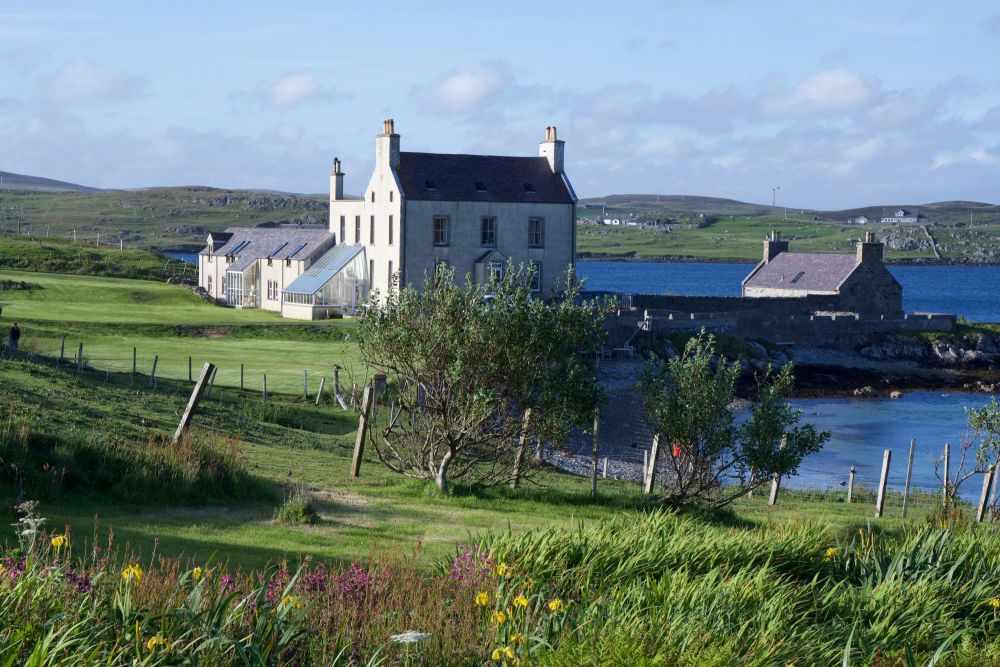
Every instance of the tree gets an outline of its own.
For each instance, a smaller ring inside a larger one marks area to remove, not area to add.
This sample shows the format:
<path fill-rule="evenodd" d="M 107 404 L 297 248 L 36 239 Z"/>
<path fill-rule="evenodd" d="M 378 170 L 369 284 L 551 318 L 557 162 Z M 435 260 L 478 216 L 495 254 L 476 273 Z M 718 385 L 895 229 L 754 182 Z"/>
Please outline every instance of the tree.
<path fill-rule="evenodd" d="M 803 411 L 793 409 L 782 396 L 792 385 L 794 378 L 791 363 L 776 371 L 770 367 L 759 377 L 757 395 L 750 401 L 750 418 L 738 423 L 732 405 L 740 365 L 715 356 L 715 339 L 704 330 L 688 341 L 682 354 L 665 362 L 653 362 L 645 367 L 640 385 L 646 422 L 667 449 L 669 479 L 664 499 L 671 504 L 697 504 L 717 508 L 728 504 L 777 475 L 786 476 L 794 474 L 805 456 L 820 450 L 831 434 L 817 431 L 812 424 L 798 424 Z"/>
<path fill-rule="evenodd" d="M 970 433 L 962 439 L 952 461 L 952 472 L 948 480 L 946 498 L 949 506 L 946 510 L 956 508 L 961 486 L 968 479 L 978 474 L 986 473 L 991 466 L 1000 465 L 1000 406 L 994 396 L 991 402 L 978 409 L 965 408 Z M 944 481 L 942 467 L 944 458 L 943 454 L 935 460 L 935 474 L 938 479 Z M 989 499 L 994 520 L 1000 519 L 1000 508 L 996 496 Z"/>
<path fill-rule="evenodd" d="M 359 347 L 365 362 L 387 375 L 389 391 L 378 400 L 377 428 L 371 430 L 372 445 L 381 461 L 391 469 L 404 475 L 434 480 L 441 491 L 448 491 L 450 480 L 468 477 L 477 485 L 497 485 L 524 477 L 534 464 L 523 455 L 528 439 L 561 440 L 573 426 L 584 427 L 603 400 L 594 364 L 587 359 L 602 343 L 604 303 L 579 301 L 579 292 L 569 273 L 564 293 L 548 302 L 533 298 L 528 288 L 532 269 L 508 264 L 503 278 L 477 285 L 467 276 L 463 285 L 456 284 L 452 270 L 445 268 L 425 280 L 424 289 L 392 289 L 381 299 L 375 294 L 359 319 Z"/>

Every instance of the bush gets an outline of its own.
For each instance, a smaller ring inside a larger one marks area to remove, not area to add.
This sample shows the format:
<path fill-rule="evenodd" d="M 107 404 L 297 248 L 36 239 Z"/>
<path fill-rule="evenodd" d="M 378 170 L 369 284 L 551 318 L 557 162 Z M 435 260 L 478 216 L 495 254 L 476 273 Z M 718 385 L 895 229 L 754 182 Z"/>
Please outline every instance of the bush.
<path fill-rule="evenodd" d="M 286 524 L 295 525 L 311 525 L 319 522 L 319 516 L 312 495 L 303 489 L 298 489 L 290 494 L 282 505 L 278 507 L 275 513 L 275 521 Z"/>

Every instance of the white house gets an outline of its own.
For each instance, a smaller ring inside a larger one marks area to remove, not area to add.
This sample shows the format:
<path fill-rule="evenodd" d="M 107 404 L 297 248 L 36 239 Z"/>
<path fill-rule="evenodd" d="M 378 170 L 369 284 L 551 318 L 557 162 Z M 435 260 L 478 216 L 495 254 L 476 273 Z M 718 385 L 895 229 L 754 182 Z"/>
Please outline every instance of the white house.
<path fill-rule="evenodd" d="M 199 256 L 199 283 L 215 299 L 236 307 L 259 307 L 280 312 L 285 318 L 312 319 L 352 313 L 375 290 L 384 295 L 391 285 L 420 285 L 442 264 L 450 265 L 460 279 L 470 273 L 478 283 L 503 274 L 509 260 L 537 268 L 530 288 L 544 298 L 554 293 L 575 260 L 576 195 L 564 171 L 564 142 L 557 139 L 555 127 L 548 127 L 537 157 L 519 157 L 403 152 L 392 120 L 385 120 L 382 133 L 376 136 L 375 166 L 361 197 L 345 197 L 341 161 L 335 158 L 330 180 L 330 229 L 300 227 L 234 228 L 210 236 Z"/>
<path fill-rule="evenodd" d="M 330 228 L 340 242 L 361 245 L 365 249 L 371 288 L 384 294 L 391 283 L 420 286 L 440 263 L 451 266 L 459 278 L 471 273 L 476 281 L 485 282 L 492 274 L 502 274 L 509 259 L 516 264 L 534 264 L 538 272 L 531 288 L 542 296 L 549 296 L 574 264 L 576 204 L 577 199 L 564 170 L 564 142 L 557 139 L 555 126 L 546 128 L 545 139 L 539 145 L 538 157 L 522 157 L 406 152 L 401 150 L 400 135 L 395 132 L 393 119 L 383 121 L 383 132 L 376 137 L 375 166 L 360 199 L 346 197 L 340 161 L 335 159 L 330 188 Z"/>
<path fill-rule="evenodd" d="M 885 223 L 918 223 L 925 222 L 926 218 L 920 214 L 919 208 L 904 208 L 898 207 L 896 208 L 887 208 L 883 210 L 880 222 Z"/>

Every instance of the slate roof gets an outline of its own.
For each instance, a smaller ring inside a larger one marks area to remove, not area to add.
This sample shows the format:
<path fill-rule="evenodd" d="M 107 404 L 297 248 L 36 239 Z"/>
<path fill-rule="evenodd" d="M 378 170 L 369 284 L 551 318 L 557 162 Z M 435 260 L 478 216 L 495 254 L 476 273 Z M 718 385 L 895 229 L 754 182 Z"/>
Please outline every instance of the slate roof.
<path fill-rule="evenodd" d="M 836 292 L 841 284 L 853 271 L 857 264 L 856 256 L 852 254 L 804 253 L 781 252 L 769 262 L 760 264 L 742 283 L 746 287 L 780 289 L 813 292 Z"/>
<path fill-rule="evenodd" d="M 400 152 L 400 164 L 396 169 L 405 197 L 412 200 L 477 201 L 562 203 L 571 204 L 576 200 L 571 186 L 563 174 L 553 173 L 546 158 L 404 152 Z"/>
<path fill-rule="evenodd" d="M 253 260 L 266 258 L 279 259 L 293 258 L 298 259 L 305 259 L 318 250 L 325 250 L 335 236 L 326 228 L 316 229 L 293 227 L 259 228 L 227 228 L 225 233 L 231 235 L 225 244 L 213 250 L 207 246 L 198 254 L 203 255 L 211 254 L 218 256 L 234 255 L 240 258 L 239 265 L 247 258 Z M 236 270 L 231 265 L 228 270 Z"/>
<path fill-rule="evenodd" d="M 340 245 L 331 249 L 319 259 L 307 270 L 290 283 L 284 290 L 284 293 L 313 294 L 320 290 L 339 272 L 343 269 L 360 253 L 364 251 L 364 245 Z"/>

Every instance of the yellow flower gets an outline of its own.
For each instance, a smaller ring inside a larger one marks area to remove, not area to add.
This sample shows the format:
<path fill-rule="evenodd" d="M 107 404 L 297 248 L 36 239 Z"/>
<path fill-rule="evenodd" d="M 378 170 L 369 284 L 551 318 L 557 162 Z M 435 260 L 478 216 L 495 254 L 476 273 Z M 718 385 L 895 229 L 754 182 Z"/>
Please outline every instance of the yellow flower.
<path fill-rule="evenodd" d="M 287 594 L 282 597 L 280 605 L 283 607 L 293 607 L 297 609 L 302 609 L 303 603 L 300 597 L 289 594 Z"/>
<path fill-rule="evenodd" d="M 499 625 L 503 625 L 506 621 L 506 614 L 502 611 L 496 611 L 491 613 L 490 618 L 490 622 Z"/>
<path fill-rule="evenodd" d="M 508 660 L 517 661 L 516 655 L 513 649 L 508 646 L 503 647 L 498 647 L 492 652 L 491 656 L 494 661 Z"/>
<path fill-rule="evenodd" d="M 515 608 L 519 607 L 523 608 L 528 606 L 528 600 L 524 595 L 519 595 L 514 598 L 512 603 Z"/>
<path fill-rule="evenodd" d="M 995 597 L 988 600 L 987 604 L 991 607 L 995 609 L 996 609 L 1000 608 L 1000 598 Z"/>
<path fill-rule="evenodd" d="M 551 612 L 556 613 L 565 610 L 565 603 L 559 598 L 555 598 L 547 604 L 548 608 Z"/>
<path fill-rule="evenodd" d="M 5 570 L 5 568 L 1 562 L 0 564 L 0 575 L 2 575 Z"/>
<path fill-rule="evenodd" d="M 496 566 L 495 570 L 497 575 L 501 577 L 505 577 L 509 575 L 510 569 L 505 563 L 501 563 Z"/>
<path fill-rule="evenodd" d="M 51 542 L 52 546 L 58 551 L 66 544 L 67 540 L 66 535 L 59 535 L 52 537 Z"/>
<path fill-rule="evenodd" d="M 166 642 L 161 634 L 157 634 L 152 637 L 148 640 L 146 644 L 147 650 L 151 652 L 154 651 L 158 648 L 166 646 Z"/>
<path fill-rule="evenodd" d="M 521 633 L 515 633 L 511 635 L 510 640 L 513 643 L 519 643 L 524 641 L 525 635 Z"/>
<path fill-rule="evenodd" d="M 122 573 L 122 579 L 127 582 L 135 581 L 137 583 L 141 581 L 143 575 L 143 571 L 137 563 L 133 563 L 125 568 Z"/>
<path fill-rule="evenodd" d="M 478 592 L 475 598 L 475 604 L 478 606 L 485 606 L 489 605 L 490 601 L 490 595 L 486 592 Z"/>
<path fill-rule="evenodd" d="M 203 575 L 203 571 L 201 567 L 195 567 L 192 571 L 192 577 L 195 581 L 199 581 Z"/>
<path fill-rule="evenodd" d="M 524 586 L 529 589 L 531 589 L 535 587 L 536 581 L 533 579 L 528 579 L 524 582 Z"/>
<path fill-rule="evenodd" d="M 831 547 L 826 549 L 824 557 L 824 561 L 830 562 L 836 557 L 837 553 L 837 548 Z"/>

